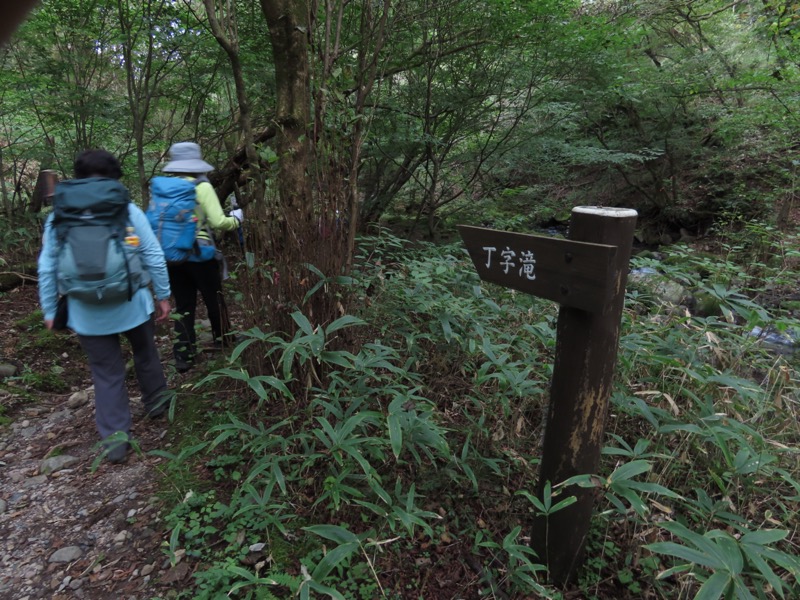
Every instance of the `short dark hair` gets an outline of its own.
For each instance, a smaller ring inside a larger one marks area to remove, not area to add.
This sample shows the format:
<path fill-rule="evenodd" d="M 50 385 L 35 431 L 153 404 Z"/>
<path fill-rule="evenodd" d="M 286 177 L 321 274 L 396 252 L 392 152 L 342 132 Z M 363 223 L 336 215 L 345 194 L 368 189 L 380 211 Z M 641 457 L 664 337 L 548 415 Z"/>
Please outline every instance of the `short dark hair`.
<path fill-rule="evenodd" d="M 74 176 L 78 179 L 93 177 L 105 177 L 115 179 L 121 179 L 122 175 L 121 167 L 116 157 L 106 150 L 98 149 L 82 151 L 76 158 L 74 164 Z"/>

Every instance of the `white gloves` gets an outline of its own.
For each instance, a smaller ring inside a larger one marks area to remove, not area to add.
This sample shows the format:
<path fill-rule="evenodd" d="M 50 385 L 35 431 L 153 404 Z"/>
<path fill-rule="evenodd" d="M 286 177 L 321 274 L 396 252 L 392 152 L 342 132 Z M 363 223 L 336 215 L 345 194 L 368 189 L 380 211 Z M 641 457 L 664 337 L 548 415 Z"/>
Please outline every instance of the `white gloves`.
<path fill-rule="evenodd" d="M 240 207 L 230 211 L 229 216 L 234 217 L 238 220 L 240 224 L 242 223 L 244 219 L 243 211 Z"/>

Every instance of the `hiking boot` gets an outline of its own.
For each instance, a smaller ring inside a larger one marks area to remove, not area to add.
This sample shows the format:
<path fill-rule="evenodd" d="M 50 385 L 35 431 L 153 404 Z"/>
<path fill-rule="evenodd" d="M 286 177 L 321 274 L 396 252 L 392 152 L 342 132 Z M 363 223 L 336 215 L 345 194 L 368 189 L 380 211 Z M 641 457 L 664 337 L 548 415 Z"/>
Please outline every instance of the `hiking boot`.
<path fill-rule="evenodd" d="M 184 373 L 190 370 L 192 366 L 192 362 L 182 358 L 175 358 L 175 368 L 178 373 Z"/>
<path fill-rule="evenodd" d="M 109 447 L 104 459 L 113 464 L 120 464 L 126 462 L 128 452 L 131 446 L 126 442 L 119 442 Z"/>
<path fill-rule="evenodd" d="M 158 419 L 166 414 L 170 403 L 166 400 L 162 400 L 149 407 L 145 405 L 145 413 L 148 418 L 153 420 Z"/>

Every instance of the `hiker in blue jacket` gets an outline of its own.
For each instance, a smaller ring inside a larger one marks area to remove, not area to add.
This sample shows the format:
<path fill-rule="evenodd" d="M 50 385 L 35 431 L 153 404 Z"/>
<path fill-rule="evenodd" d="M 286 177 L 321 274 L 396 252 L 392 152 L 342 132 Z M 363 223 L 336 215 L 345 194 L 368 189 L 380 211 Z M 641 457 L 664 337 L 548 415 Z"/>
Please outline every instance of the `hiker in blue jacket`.
<path fill-rule="evenodd" d="M 185 372 L 191 368 L 197 351 L 196 344 L 195 319 L 198 291 L 202 297 L 210 323 L 216 348 L 223 346 L 230 333 L 230 325 L 222 291 L 222 276 L 219 262 L 213 255 L 208 257 L 201 253 L 180 264 L 168 264 L 169 279 L 176 305 L 175 310 L 179 318 L 175 322 L 176 340 L 174 346 L 175 367 L 178 372 Z M 192 142 L 180 142 L 172 145 L 169 152 L 170 160 L 163 168 L 163 172 L 195 182 L 196 195 L 197 241 L 200 245 L 215 245 L 210 230 L 235 231 L 243 221 L 243 211 L 237 207 L 226 217 L 214 188 L 207 180 L 206 173 L 215 170 L 213 166 L 202 159 L 200 146 Z"/>
<path fill-rule="evenodd" d="M 154 338 L 155 326 L 152 316 L 157 307 L 156 322 L 167 322 L 171 311 L 169 281 L 163 252 L 142 210 L 130 202 L 128 190 L 118 181 L 122 175 L 119 163 L 113 155 L 103 150 L 90 150 L 79 154 L 74 163 L 74 180 L 58 183 L 54 204 L 56 210 L 46 220 L 38 266 L 40 301 L 46 327 L 53 329 L 60 289 L 64 290 L 63 277 L 59 279 L 58 266 L 63 263 L 63 241 L 57 233 L 59 229 L 58 208 L 70 190 L 77 189 L 81 198 L 93 194 L 121 204 L 121 210 L 127 210 L 127 224 L 124 242 L 128 247 L 127 252 L 138 257 L 145 272 L 137 281 L 138 289 L 129 288 L 128 297 L 88 302 L 67 294 L 68 327 L 76 333 L 87 355 L 95 391 L 96 426 L 102 440 L 115 436 L 105 444 L 106 459 L 113 463 L 125 462 L 129 449 L 128 438 L 131 432 L 131 414 L 126 384 L 126 363 L 120 343 L 120 335 L 124 335 L 131 344 L 135 370 L 146 414 L 152 418 L 160 417 L 167 409 L 167 383 Z M 152 283 L 156 301 L 147 285 L 148 280 Z M 126 266 L 130 278 L 131 267 Z"/>

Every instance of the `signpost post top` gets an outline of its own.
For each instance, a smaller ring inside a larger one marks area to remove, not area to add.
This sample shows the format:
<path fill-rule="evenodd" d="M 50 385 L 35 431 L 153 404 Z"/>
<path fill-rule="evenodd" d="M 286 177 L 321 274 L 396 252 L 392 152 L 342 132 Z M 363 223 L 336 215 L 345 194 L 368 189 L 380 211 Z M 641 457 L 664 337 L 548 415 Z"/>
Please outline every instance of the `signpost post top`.
<path fill-rule="evenodd" d="M 579 206 L 573 207 L 572 212 L 576 213 L 600 216 L 602 217 L 621 218 L 637 217 L 638 215 L 636 210 L 628 208 L 605 207 L 595 206 Z"/>

